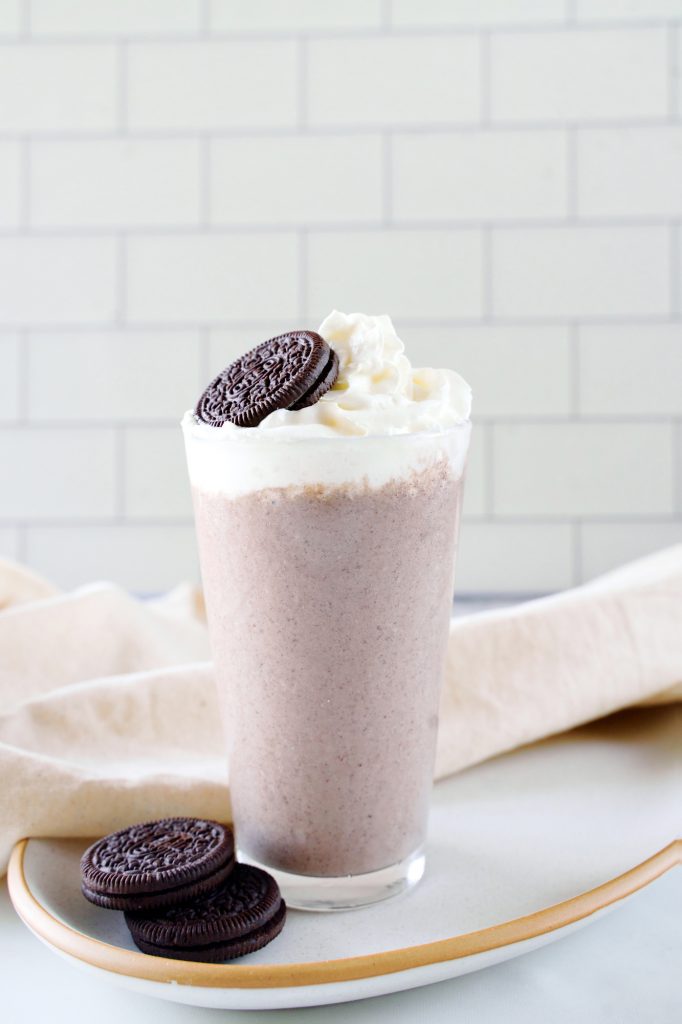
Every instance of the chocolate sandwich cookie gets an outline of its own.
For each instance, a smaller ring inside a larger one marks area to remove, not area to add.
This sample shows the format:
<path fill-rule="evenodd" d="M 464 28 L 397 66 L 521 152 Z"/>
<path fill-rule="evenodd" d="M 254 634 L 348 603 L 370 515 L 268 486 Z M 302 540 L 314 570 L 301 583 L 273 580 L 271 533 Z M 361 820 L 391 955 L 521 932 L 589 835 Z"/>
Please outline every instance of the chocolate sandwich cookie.
<path fill-rule="evenodd" d="M 183 906 L 152 914 L 126 914 L 125 919 L 135 943 L 142 952 L 168 958 L 210 962 L 218 962 L 242 956 L 263 947 L 278 935 L 284 926 L 286 907 L 276 882 L 268 873 L 249 865 L 237 864 L 227 881 L 218 889 Z"/>
<path fill-rule="evenodd" d="M 154 910 L 175 906 L 211 891 L 224 882 L 232 871 L 235 863 L 233 834 L 231 829 L 215 821 L 180 817 L 133 825 L 102 838 L 87 849 L 81 859 L 81 881 L 83 895 L 94 904 L 109 909 L 133 911 Z"/>
<path fill-rule="evenodd" d="M 255 427 L 271 412 L 279 409 L 298 410 L 314 404 L 332 387 L 338 375 L 339 365 L 338 356 L 317 333 L 309 331 L 292 331 L 264 342 L 233 362 L 211 382 L 200 397 L 195 410 L 196 417 L 201 421 L 217 427 L 229 422 L 242 427 Z"/>

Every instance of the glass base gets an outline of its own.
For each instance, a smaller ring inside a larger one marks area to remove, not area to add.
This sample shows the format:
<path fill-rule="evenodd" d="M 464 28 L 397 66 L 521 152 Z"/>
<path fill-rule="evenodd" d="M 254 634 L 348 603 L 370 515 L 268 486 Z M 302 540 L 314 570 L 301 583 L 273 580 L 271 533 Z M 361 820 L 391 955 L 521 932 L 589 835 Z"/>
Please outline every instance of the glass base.
<path fill-rule="evenodd" d="M 425 865 L 424 849 L 420 847 L 401 862 L 379 870 L 363 874 L 331 877 L 299 875 L 276 869 L 251 857 L 243 850 L 238 850 L 238 860 L 258 867 L 268 872 L 277 880 L 286 903 L 289 908 L 311 911 L 339 911 L 362 907 L 390 898 L 415 886 L 423 876 Z"/>

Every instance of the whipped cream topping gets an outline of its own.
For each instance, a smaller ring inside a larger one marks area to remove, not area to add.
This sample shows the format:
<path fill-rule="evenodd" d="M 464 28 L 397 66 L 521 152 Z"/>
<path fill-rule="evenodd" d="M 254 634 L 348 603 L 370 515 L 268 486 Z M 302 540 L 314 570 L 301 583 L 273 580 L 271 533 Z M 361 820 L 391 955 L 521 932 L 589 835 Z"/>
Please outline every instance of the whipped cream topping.
<path fill-rule="evenodd" d="M 192 485 L 236 496 L 262 488 L 313 484 L 334 485 L 363 481 L 375 487 L 429 465 L 436 459 L 447 458 L 457 476 L 463 472 L 470 431 L 471 389 L 461 376 L 449 369 L 413 368 L 389 317 L 331 312 L 317 331 L 339 356 L 339 375 L 333 387 L 312 406 L 298 411 L 276 410 L 254 427 L 246 428 L 227 423 L 218 428 L 197 420 L 192 410 L 186 413 L 183 422 Z M 327 445 L 331 438 L 339 442 L 332 455 Z M 303 449 L 286 441 L 308 442 Z M 357 438 L 365 438 L 364 444 L 356 445 Z"/>
<path fill-rule="evenodd" d="M 186 415 L 194 421 L 196 431 L 211 436 L 221 433 L 233 436 L 271 431 L 282 437 L 294 432 L 296 436 L 378 436 L 445 429 L 469 418 L 471 409 L 471 389 L 464 379 L 452 370 L 412 367 L 389 316 L 370 316 L 358 313 L 348 315 L 334 311 L 323 321 L 318 332 L 339 356 L 339 375 L 333 387 L 314 405 L 298 411 L 278 410 L 265 417 L 257 427 L 245 428 L 228 423 L 219 428 L 196 421 L 191 412 Z"/>

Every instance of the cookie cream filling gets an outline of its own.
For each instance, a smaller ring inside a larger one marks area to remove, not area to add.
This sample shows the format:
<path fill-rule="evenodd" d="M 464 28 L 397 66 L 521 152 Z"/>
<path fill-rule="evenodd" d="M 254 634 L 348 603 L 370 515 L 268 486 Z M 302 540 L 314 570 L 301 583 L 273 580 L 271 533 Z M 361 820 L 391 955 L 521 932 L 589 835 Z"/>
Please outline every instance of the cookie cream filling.
<path fill-rule="evenodd" d="M 333 485 L 364 481 L 375 487 L 429 465 L 437 457 L 447 457 L 458 474 L 462 472 L 468 443 L 471 389 L 461 376 L 448 369 L 413 368 L 389 317 L 333 312 L 323 321 L 318 332 L 339 356 L 339 374 L 334 386 L 313 405 L 299 411 L 275 410 L 255 427 L 243 428 L 230 423 L 217 427 L 198 421 L 192 411 L 186 412 L 183 422 L 192 485 L 236 495 L 263 488 L 287 486 L 293 483 Z"/>

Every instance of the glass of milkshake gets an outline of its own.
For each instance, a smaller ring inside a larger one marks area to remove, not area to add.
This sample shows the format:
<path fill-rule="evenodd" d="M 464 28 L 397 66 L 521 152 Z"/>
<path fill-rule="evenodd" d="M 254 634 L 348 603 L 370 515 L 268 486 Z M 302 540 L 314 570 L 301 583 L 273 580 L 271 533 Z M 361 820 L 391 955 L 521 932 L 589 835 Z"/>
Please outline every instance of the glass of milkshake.
<path fill-rule="evenodd" d="M 276 877 L 290 906 L 316 910 L 341 909 L 376 902 L 415 884 L 423 874 L 427 816 L 434 764 L 439 704 L 452 600 L 455 556 L 465 462 L 469 443 L 471 390 L 452 370 L 412 369 L 389 318 L 334 313 L 324 321 L 318 332 L 339 359 L 338 377 L 329 391 L 307 408 L 274 410 L 255 426 L 209 425 L 188 412 L 183 421 L 212 651 L 227 743 L 233 816 L 240 858 L 263 867 Z"/>

